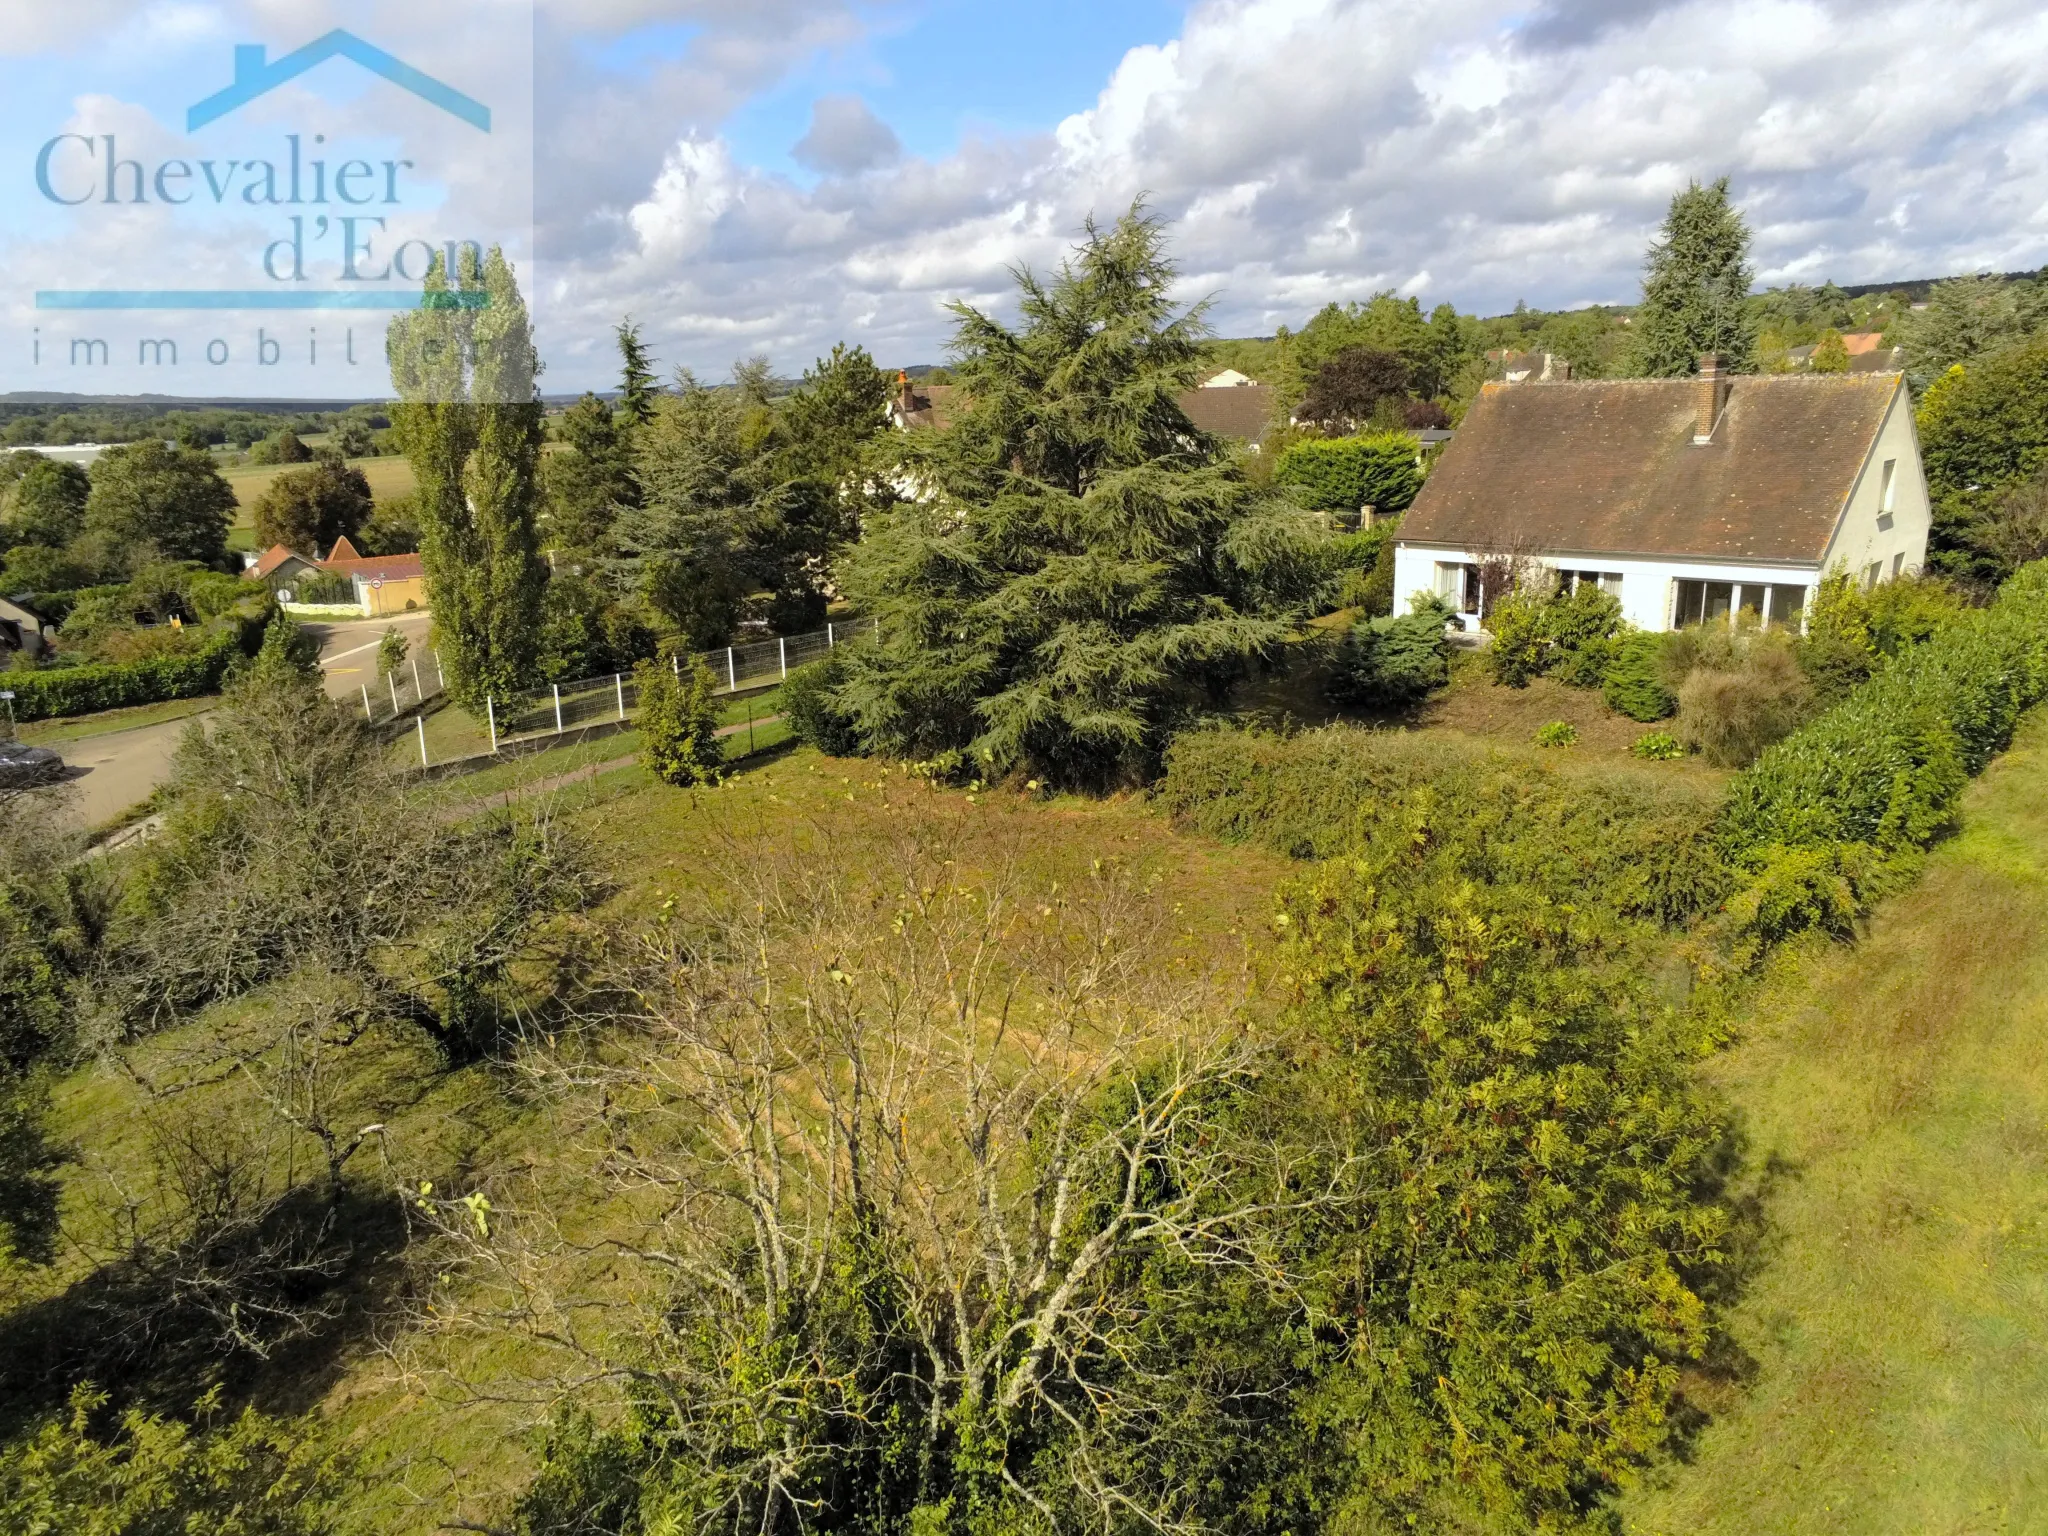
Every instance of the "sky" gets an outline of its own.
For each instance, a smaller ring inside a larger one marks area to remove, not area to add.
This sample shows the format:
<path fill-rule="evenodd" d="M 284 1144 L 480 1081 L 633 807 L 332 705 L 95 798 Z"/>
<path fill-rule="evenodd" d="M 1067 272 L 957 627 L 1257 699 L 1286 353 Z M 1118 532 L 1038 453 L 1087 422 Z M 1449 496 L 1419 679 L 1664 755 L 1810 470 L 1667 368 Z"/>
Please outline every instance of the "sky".
<path fill-rule="evenodd" d="M 1855 283 L 1968 271 L 2033 269 L 2048 261 L 2048 10 L 2032 0 L 870 0 L 463 0 L 505 20 L 533 9 L 534 238 L 523 263 L 553 393 L 612 382 L 611 327 L 631 314 L 664 364 L 714 379 L 751 354 L 793 375 L 840 340 L 862 343 L 885 367 L 944 360 L 952 300 L 1012 314 L 1011 267 L 1056 265 L 1091 215 L 1110 219 L 1142 195 L 1168 223 L 1187 298 L 1210 298 L 1220 333 L 1251 336 L 1302 323 L 1321 305 L 1390 289 L 1477 313 L 1633 299 L 1644 252 L 1672 195 L 1692 180 L 1726 176 L 1754 232 L 1758 280 Z M 240 7 L 242 24 L 294 35 L 345 0 L 0 0 L 0 12 L 22 11 L 0 49 L 22 59 L 101 30 Z"/>

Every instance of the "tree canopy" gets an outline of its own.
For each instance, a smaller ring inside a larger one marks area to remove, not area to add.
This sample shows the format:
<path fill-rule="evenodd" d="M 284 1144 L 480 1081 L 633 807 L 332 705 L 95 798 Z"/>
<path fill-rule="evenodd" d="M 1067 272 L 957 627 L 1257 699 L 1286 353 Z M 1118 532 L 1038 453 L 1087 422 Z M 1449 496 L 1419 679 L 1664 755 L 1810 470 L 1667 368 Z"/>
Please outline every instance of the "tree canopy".
<path fill-rule="evenodd" d="M 1683 377 L 1695 371 L 1702 353 L 1718 353 L 1725 368 L 1740 372 L 1755 371 L 1757 322 L 1747 299 L 1754 275 L 1748 259 L 1750 235 L 1743 218 L 1730 202 L 1728 177 L 1705 186 L 1696 182 L 1673 198 L 1659 237 L 1648 252 L 1642 298 L 1633 319 L 1635 372 L 1650 377 Z"/>
<path fill-rule="evenodd" d="M 1158 220 L 1136 207 L 1106 230 L 1090 222 L 1083 245 L 1049 278 L 1017 273 L 1022 323 L 1014 327 L 959 303 L 952 352 L 969 407 L 949 432 L 911 435 L 895 478 L 919 489 L 914 499 L 876 515 L 838 572 L 845 591 L 880 623 L 880 641 L 850 654 L 830 699 L 868 750 L 945 761 L 980 774 L 1029 769 L 1062 781 L 1108 783 L 1149 774 L 1172 722 L 1222 695 L 1253 661 L 1273 650 L 1329 578 L 1327 535 L 1297 505 L 1254 488 L 1230 454 L 1191 425 L 1177 401 L 1202 363 L 1203 306 L 1181 307 L 1170 296 L 1175 274 Z"/>
<path fill-rule="evenodd" d="M 258 546 L 265 548 L 280 544 L 313 558 L 324 558 L 341 538 L 354 539 L 375 513 L 374 498 L 365 475 L 336 456 L 324 456 L 314 465 L 284 473 L 271 482 L 257 502 L 254 517 Z"/>
<path fill-rule="evenodd" d="M 106 560 L 115 570 L 129 571 L 155 558 L 220 566 L 225 560 L 227 531 L 238 507 L 234 491 L 204 451 L 169 447 L 157 440 L 145 440 L 106 452 L 94 466 L 86 512 L 86 532 L 101 542 Z"/>

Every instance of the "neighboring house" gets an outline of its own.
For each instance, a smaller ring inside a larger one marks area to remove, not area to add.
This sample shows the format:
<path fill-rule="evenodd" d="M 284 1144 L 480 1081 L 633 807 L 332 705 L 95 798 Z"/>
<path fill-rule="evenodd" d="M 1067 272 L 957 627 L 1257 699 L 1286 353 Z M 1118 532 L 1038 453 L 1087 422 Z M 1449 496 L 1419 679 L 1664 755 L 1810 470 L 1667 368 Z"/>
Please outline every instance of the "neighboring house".
<path fill-rule="evenodd" d="M 365 617 L 375 617 L 428 608 L 428 600 L 421 557 L 417 553 L 363 558 L 346 537 L 337 541 L 325 560 L 314 561 L 279 544 L 255 559 L 244 572 L 245 579 L 263 580 L 275 590 L 283 590 L 312 574 L 332 574 L 348 577 Z"/>
<path fill-rule="evenodd" d="M 292 582 L 320 569 L 318 560 L 301 555 L 283 545 L 275 545 L 261 554 L 249 556 L 243 574 L 245 579 L 263 581 L 274 590 L 291 586 Z"/>
<path fill-rule="evenodd" d="M 0 651 L 21 651 L 35 657 L 48 647 L 42 618 L 20 602 L 0 598 Z"/>
<path fill-rule="evenodd" d="M 888 408 L 890 424 L 898 430 L 908 430 L 915 427 L 931 427 L 943 430 L 950 426 L 957 407 L 955 398 L 960 386 L 937 384 L 925 385 L 922 389 L 914 388 L 906 373 L 899 372 L 896 393 Z"/>
<path fill-rule="evenodd" d="M 1236 369 L 1226 368 L 1203 380 L 1200 386 L 1205 389 L 1248 387 L 1257 385 L 1257 381 Z"/>
<path fill-rule="evenodd" d="M 1839 566 L 1867 586 L 1919 568 L 1925 557 L 1931 513 L 1908 393 L 1899 374 L 1728 376 L 1706 357 L 1697 378 L 1484 386 L 1403 522 L 1396 552 L 1396 593 L 1435 592 L 1471 624 L 1483 606 L 1485 570 L 1512 561 L 1545 565 L 1570 582 L 1596 581 L 1619 600 L 1629 622 L 1656 632 L 1748 611 L 1768 625 L 1799 625 L 1821 575 Z"/>
<path fill-rule="evenodd" d="M 1526 382 L 1550 382 L 1571 379 L 1571 363 L 1566 359 L 1544 351 L 1517 352 L 1507 349 L 1492 349 L 1485 354 L 1487 362 L 1501 370 L 1500 382 L 1515 384 Z"/>
<path fill-rule="evenodd" d="M 326 571 L 350 578 L 366 617 L 378 617 L 428 608 L 428 599 L 422 559 L 418 553 L 365 557 L 359 555 L 346 538 L 338 541 L 321 567 Z"/>
<path fill-rule="evenodd" d="M 1177 401 L 1196 428 L 1216 436 L 1257 445 L 1272 423 L 1276 405 L 1276 390 L 1270 386 L 1248 383 L 1226 388 L 1201 387 L 1181 392 Z"/>

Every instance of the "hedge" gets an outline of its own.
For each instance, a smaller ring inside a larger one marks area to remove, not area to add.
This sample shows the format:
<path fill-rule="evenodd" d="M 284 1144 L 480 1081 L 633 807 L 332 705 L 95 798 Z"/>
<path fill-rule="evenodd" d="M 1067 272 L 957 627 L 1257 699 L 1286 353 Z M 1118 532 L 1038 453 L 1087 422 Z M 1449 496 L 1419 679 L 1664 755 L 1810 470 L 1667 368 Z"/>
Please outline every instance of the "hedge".
<path fill-rule="evenodd" d="M 1370 436 L 1304 440 L 1283 452 L 1275 469 L 1276 482 L 1296 489 L 1302 503 L 1316 510 L 1353 513 L 1370 504 L 1379 516 L 1402 512 L 1413 502 L 1423 480 L 1415 464 L 1416 440 L 1404 433 L 1383 433 Z"/>
<path fill-rule="evenodd" d="M 234 661 L 258 649 L 271 610 L 267 604 L 253 613 L 241 614 L 225 621 L 193 652 L 121 664 L 107 664 L 7 673 L 3 684 L 14 692 L 14 714 L 20 721 L 79 715 L 198 696 L 217 691 Z"/>
<path fill-rule="evenodd" d="M 1730 856 L 1754 864 L 1775 849 L 1858 843 L 1887 853 L 1926 845 L 1948 824 L 1965 783 L 2008 743 L 2023 711 L 2048 695 L 2048 560 L 2028 565 L 2007 582 L 1991 608 L 1959 618 L 1928 642 L 1903 652 L 1833 709 L 1769 749 L 1734 784 L 1722 830 Z"/>

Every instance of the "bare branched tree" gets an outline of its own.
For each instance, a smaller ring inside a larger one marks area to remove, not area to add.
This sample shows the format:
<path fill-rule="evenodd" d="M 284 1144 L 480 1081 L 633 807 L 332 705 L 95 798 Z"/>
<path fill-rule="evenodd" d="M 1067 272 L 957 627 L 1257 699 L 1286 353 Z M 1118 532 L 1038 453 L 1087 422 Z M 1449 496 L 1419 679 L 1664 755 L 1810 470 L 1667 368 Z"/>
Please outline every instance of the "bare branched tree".
<path fill-rule="evenodd" d="M 417 1194 L 443 1234 L 429 1330 L 516 1334 L 527 1376 L 468 1387 L 555 1402 L 610 1383 L 662 1427 L 670 1515 L 707 1529 L 798 1531 L 857 1496 L 895 1508 L 1004 1504 L 1028 1523 L 1167 1530 L 1187 1522 L 1186 1490 L 1155 1474 L 1178 1430 L 1173 1362 L 1160 1359 L 1154 1322 L 1218 1269 L 1283 1286 L 1259 1239 L 1263 1217 L 1305 1198 L 1230 1126 L 1232 1108 L 1257 1059 L 1239 1034 L 1136 966 L 1144 902 L 1114 874 L 1033 898 L 1015 876 L 974 883 L 928 850 L 905 857 L 887 881 L 856 891 L 791 859 L 729 872 L 735 899 L 711 922 L 660 922 L 616 984 L 616 1011 L 526 1062 L 578 1149 L 570 1162 L 464 1191 Z"/>

